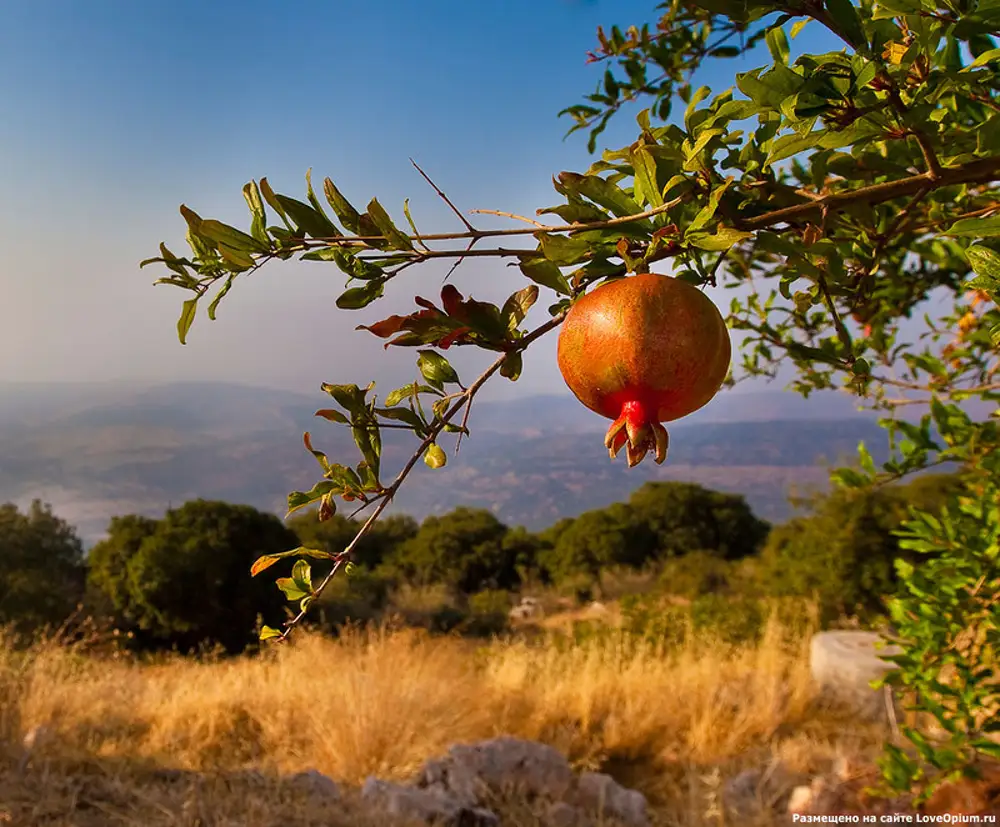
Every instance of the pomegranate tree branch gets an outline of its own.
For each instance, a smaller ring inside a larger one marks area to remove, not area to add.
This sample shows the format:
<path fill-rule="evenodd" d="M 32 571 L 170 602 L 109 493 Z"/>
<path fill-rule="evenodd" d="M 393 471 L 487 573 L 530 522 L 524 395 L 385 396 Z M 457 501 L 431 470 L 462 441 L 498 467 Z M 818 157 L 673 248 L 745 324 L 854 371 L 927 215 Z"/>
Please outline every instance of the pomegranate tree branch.
<path fill-rule="evenodd" d="M 466 407 L 466 420 L 474 396 L 489 379 L 501 369 L 509 354 L 523 351 L 536 340 L 561 325 L 568 311 L 563 311 L 524 336 L 508 351 L 498 358 L 463 391 L 453 396 L 454 401 L 448 409 L 430 428 L 427 434 L 410 457 L 390 486 L 379 493 L 376 507 L 348 545 L 336 557 L 332 568 L 312 594 L 313 601 L 319 597 L 342 566 L 346 563 L 360 541 L 371 529 L 374 524 L 391 502 L 400 487 L 426 450 L 433 444 L 459 411 Z M 308 606 L 284 624 L 286 628 L 276 640 L 286 640 L 291 631 L 304 617 L 308 610 Z"/>
<path fill-rule="evenodd" d="M 804 203 L 772 211 L 747 219 L 737 220 L 736 225 L 739 229 L 754 230 L 770 227 L 778 223 L 794 221 L 823 210 L 834 211 L 850 205 L 862 203 L 879 203 L 915 194 L 926 187 L 930 190 L 961 184 L 987 183 L 996 180 L 1000 173 L 1000 156 L 977 160 L 944 169 L 937 175 L 930 171 L 894 181 L 880 183 L 848 191 L 829 194 Z"/>
<path fill-rule="evenodd" d="M 419 173 L 460 219 L 470 233 L 477 234 L 478 230 L 468 221 L 462 213 L 451 201 L 447 196 L 422 169 L 411 157 L 409 160 Z"/>
<path fill-rule="evenodd" d="M 875 204 L 921 193 L 925 195 L 943 187 L 965 184 L 988 184 L 1000 179 L 1000 155 L 941 169 L 938 175 L 931 171 L 892 181 L 884 182 L 841 192 L 818 195 L 809 194 L 804 202 L 744 218 L 734 216 L 733 223 L 737 229 L 752 231 L 769 228 L 826 212 L 832 212 L 860 203 Z M 589 222 L 557 225 L 543 225 L 533 222 L 533 227 L 413 235 L 408 237 L 413 241 L 477 240 L 494 237 L 528 236 L 540 233 L 572 233 L 613 228 L 660 215 L 691 199 L 692 195 L 687 193 L 659 206 L 636 214 Z M 520 256 L 537 252 L 533 250 L 498 247 L 478 250 L 460 249 L 377 252 L 367 258 L 374 260 L 407 256 L 419 261 L 427 259 L 476 256 L 491 257 Z M 283 254 L 330 246 L 371 248 L 371 244 L 386 241 L 383 235 L 363 236 L 347 236 L 299 239 L 293 246 L 283 248 Z M 276 257 L 276 253 L 265 253 L 258 260 Z M 526 220 L 519 216 L 511 216 L 520 220 Z"/>

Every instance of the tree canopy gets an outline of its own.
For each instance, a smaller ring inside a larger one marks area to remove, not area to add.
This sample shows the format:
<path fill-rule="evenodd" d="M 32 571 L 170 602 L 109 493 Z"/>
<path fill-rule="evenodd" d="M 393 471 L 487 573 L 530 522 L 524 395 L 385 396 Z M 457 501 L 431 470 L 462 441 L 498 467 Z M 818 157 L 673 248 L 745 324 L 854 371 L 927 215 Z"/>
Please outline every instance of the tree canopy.
<path fill-rule="evenodd" d="M 505 541 L 508 530 L 490 511 L 461 507 L 445 515 L 426 517 L 415 535 L 398 546 L 385 561 L 387 566 L 412 582 L 420 584 L 442 583 L 461 592 L 470 593 L 488 589 L 509 589 L 520 583 L 518 547 Z"/>
<path fill-rule="evenodd" d="M 12 503 L 0 505 L 0 624 L 10 624 L 22 631 L 30 631 L 45 626 L 57 626 L 67 619 L 82 599 L 85 575 L 83 546 L 73 527 L 52 513 L 51 506 L 35 499 L 24 514 Z"/>
<path fill-rule="evenodd" d="M 133 515 L 112 519 L 107 537 L 89 552 L 89 579 L 93 588 L 108 599 L 124 622 L 135 627 L 143 640 L 154 644 L 189 648 L 205 642 L 219 643 L 230 651 L 239 651 L 252 640 L 257 615 L 281 616 L 282 594 L 249 576 L 249 565 L 261 555 L 283 552 L 298 545 L 296 535 L 275 517 L 250 507 L 197 499 L 167 512 L 160 521 Z"/>

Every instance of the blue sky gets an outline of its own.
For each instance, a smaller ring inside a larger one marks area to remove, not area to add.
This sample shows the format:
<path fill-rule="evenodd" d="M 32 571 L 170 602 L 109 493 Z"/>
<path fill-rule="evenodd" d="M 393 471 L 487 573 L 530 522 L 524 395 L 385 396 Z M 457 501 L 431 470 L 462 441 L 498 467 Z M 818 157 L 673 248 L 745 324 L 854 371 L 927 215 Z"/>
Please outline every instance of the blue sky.
<path fill-rule="evenodd" d="M 376 381 L 385 390 L 413 377 L 415 353 L 407 348 L 384 352 L 380 340 L 353 327 L 411 307 L 414 292 L 435 297 L 448 265 L 427 266 L 373 307 L 354 313 L 334 308 L 345 279 L 331 264 L 276 264 L 236 286 L 211 323 L 201 311 L 185 347 L 176 342 L 175 325 L 183 293 L 171 287 L 152 287 L 156 268 L 137 269 L 162 240 L 179 253 L 185 250 L 179 204 L 242 227 L 247 221 L 240 189 L 247 180 L 267 176 L 276 190 L 301 198 L 308 167 L 317 181 L 328 175 L 359 208 L 375 195 L 401 223 L 404 197 L 423 232 L 458 229 L 457 221 L 409 165 L 412 156 L 463 210 L 490 208 L 524 214 L 558 202 L 550 177 L 562 170 L 583 170 L 591 161 L 583 132 L 562 140 L 570 123 L 556 113 L 594 89 L 602 69 L 584 64 L 598 25 L 653 22 L 656 2 L 563 0 L 320 2 L 152 0 L 6 0 L 0 7 L 0 102 L 0 289 L 5 322 L 0 328 L 0 380 L 46 381 L 224 379 L 310 391 L 324 381 Z M 465 263 L 453 279 L 462 292 L 496 302 L 523 284 L 521 274 L 494 261 Z M 553 336 L 534 347 L 518 387 L 501 381 L 489 396 L 560 390 Z M 763 47 L 755 57 L 710 65 L 698 79 L 718 92 L 733 84 L 733 74 L 770 62 Z M 612 122 L 601 143 L 618 148 L 635 139 L 634 109 Z M 485 357 L 453 351 L 455 364 L 468 375 Z M 817 39 L 810 26 L 795 43 L 796 49 L 837 47 Z"/>

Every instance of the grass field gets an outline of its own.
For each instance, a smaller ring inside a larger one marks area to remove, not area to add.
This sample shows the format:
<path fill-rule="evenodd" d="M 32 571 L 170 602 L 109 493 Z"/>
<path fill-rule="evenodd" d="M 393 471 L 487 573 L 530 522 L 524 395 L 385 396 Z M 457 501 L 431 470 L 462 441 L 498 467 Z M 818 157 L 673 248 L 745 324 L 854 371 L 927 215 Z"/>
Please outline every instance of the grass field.
<path fill-rule="evenodd" d="M 5 749 L 0 784 L 0 823 L 201 825 L 376 824 L 355 811 L 350 798 L 333 813 L 293 791 L 277 777 L 313 768 L 351 786 L 372 775 L 400 781 L 452 744 L 508 734 L 546 742 L 563 751 L 577 768 L 605 771 L 649 796 L 656 823 L 703 827 L 728 823 L 718 813 L 718 794 L 725 780 L 747 768 L 782 764 L 773 788 L 775 797 L 843 759 L 870 767 L 886 735 L 879 726 L 846 721 L 814 705 L 807 661 L 808 637 L 771 621 L 760 644 L 739 649 L 695 638 L 671 654 L 603 639 L 570 647 L 501 641 L 487 644 L 393 630 L 353 631 L 335 641 L 308 634 L 256 657 L 187 659 L 178 657 L 146 662 L 88 654 L 86 647 L 45 640 L 23 653 L 5 645 L 0 656 L 0 732 Z M 24 734 L 40 724 L 47 729 L 22 768 Z M 788 823 L 775 812 L 750 823 Z M 523 813 L 509 823 L 531 823 Z M 234 772 L 257 769 L 258 777 Z"/>

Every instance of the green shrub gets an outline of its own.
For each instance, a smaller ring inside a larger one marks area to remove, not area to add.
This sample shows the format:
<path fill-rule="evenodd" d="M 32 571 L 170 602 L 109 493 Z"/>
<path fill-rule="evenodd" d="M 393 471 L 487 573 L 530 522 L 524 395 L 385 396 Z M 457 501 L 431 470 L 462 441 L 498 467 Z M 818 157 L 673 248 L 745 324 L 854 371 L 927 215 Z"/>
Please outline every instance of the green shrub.
<path fill-rule="evenodd" d="M 468 594 L 491 588 L 513 588 L 520 583 L 519 567 L 523 568 L 525 561 L 518 557 L 524 550 L 524 543 L 505 542 L 508 529 L 490 511 L 460 507 L 445 515 L 427 517 L 414 536 L 397 546 L 386 559 L 386 568 L 413 585 L 443 584 L 456 592 Z"/>
<path fill-rule="evenodd" d="M 687 604 L 671 602 L 667 599 L 650 595 L 626 597 L 621 602 L 622 623 L 621 630 L 626 635 L 668 649 L 682 645 L 693 635 L 711 638 L 733 645 L 755 642 L 759 639 L 768 616 L 768 606 L 764 601 L 749 597 L 731 597 L 715 594 L 705 594 Z"/>
<path fill-rule="evenodd" d="M 705 594 L 693 601 L 690 607 L 692 629 L 696 632 L 705 634 L 728 644 L 740 644 L 757 642 L 760 638 L 767 616 L 767 608 L 763 601 L 745 597 L 728 597 L 716 594 Z"/>
<path fill-rule="evenodd" d="M 814 595 L 820 605 L 824 622 L 828 623 L 842 616 L 856 615 L 869 623 L 878 623 L 885 612 L 885 598 L 897 593 L 899 580 L 894 561 L 898 558 L 914 562 L 918 555 L 901 548 L 896 532 L 907 517 L 907 506 L 936 511 L 954 496 L 958 483 L 956 476 L 940 474 L 917 478 L 907 485 L 897 485 L 875 490 L 837 489 L 829 495 L 817 496 L 808 501 L 811 513 L 794 519 L 773 529 L 760 557 L 760 582 L 770 596 L 778 597 Z"/>
<path fill-rule="evenodd" d="M 661 590 L 669 594 L 691 598 L 728 591 L 733 577 L 735 564 L 710 551 L 697 550 L 666 561 L 663 565 L 658 580 L 658 584 Z"/>
<path fill-rule="evenodd" d="M 648 595 L 634 595 L 623 598 L 620 603 L 621 619 L 621 629 L 624 634 L 669 649 L 679 645 L 686 639 L 690 623 L 690 612 L 686 606 L 675 604 L 656 596 Z"/>
<path fill-rule="evenodd" d="M 108 600 L 126 627 L 135 630 L 136 641 L 145 646 L 192 649 L 205 642 L 222 644 L 228 652 L 239 652 L 255 639 L 254 629 L 259 612 L 267 620 L 281 613 L 287 604 L 272 580 L 250 577 L 250 566 L 259 556 L 284 552 L 297 546 L 299 538 L 276 517 L 248 506 L 196 499 L 168 512 L 160 521 L 132 516 L 112 519 L 108 538 L 95 546 L 88 556 L 90 587 Z M 292 562 L 282 559 L 273 570 L 288 572 Z"/>
<path fill-rule="evenodd" d="M 501 634 L 509 628 L 509 613 L 511 606 L 510 594 L 503 590 L 485 590 L 469 597 L 468 604 L 468 616 L 462 627 L 462 632 L 467 635 L 487 637 Z"/>

